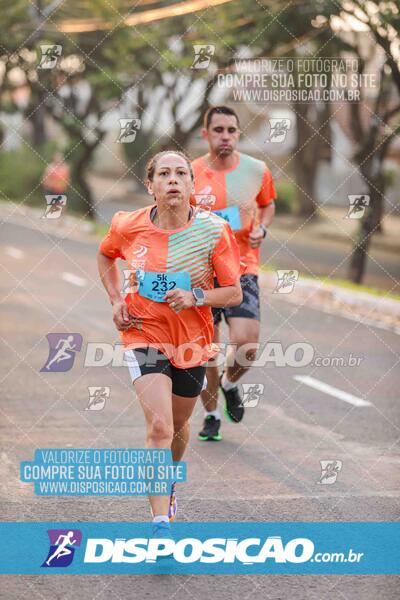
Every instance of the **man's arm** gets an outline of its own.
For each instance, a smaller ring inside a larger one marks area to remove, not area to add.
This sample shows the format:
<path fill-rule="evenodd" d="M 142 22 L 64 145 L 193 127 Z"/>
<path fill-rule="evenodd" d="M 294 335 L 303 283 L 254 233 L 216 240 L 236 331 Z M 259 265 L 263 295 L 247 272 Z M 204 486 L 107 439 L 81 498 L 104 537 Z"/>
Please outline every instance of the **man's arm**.
<path fill-rule="evenodd" d="M 258 224 L 263 224 L 267 229 L 271 224 L 275 215 L 275 202 L 273 201 L 266 206 L 258 207 L 257 212 L 257 220 Z"/>
<path fill-rule="evenodd" d="M 275 214 L 275 204 L 272 200 L 267 206 L 258 207 L 257 209 L 256 218 L 251 231 L 249 235 L 249 242 L 251 247 L 255 248 L 259 247 L 265 237 L 265 232 L 261 225 L 266 228 L 268 228 L 272 222 Z"/>

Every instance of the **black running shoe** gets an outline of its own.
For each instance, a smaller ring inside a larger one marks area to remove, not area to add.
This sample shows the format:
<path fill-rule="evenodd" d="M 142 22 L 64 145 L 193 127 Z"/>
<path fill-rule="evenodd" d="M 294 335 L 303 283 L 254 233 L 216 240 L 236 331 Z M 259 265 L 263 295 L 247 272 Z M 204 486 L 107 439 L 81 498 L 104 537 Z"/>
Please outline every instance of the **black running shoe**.
<path fill-rule="evenodd" d="M 225 408 L 224 412 L 228 419 L 235 423 L 239 422 L 243 419 L 244 413 L 244 409 L 237 385 L 228 391 L 225 391 L 221 384 L 222 376 L 221 374 L 220 382 L 220 386 L 222 391 L 225 398 Z"/>
<path fill-rule="evenodd" d="M 202 441 L 219 441 L 223 438 L 219 432 L 219 429 L 221 424 L 221 420 L 216 418 L 212 415 L 210 415 L 205 418 L 202 431 L 200 431 L 198 435 L 198 439 Z"/>

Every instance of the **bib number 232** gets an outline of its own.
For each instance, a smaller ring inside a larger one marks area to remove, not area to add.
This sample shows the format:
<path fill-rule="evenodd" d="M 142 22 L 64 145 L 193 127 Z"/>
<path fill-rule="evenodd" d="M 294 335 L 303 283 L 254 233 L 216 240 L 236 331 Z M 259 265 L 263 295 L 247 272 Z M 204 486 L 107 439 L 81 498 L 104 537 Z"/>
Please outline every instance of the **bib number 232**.
<path fill-rule="evenodd" d="M 186 272 L 166 273 L 147 272 L 139 271 L 137 275 L 139 282 L 139 294 L 157 302 L 163 302 L 166 292 L 175 289 L 191 290 L 190 273 Z"/>

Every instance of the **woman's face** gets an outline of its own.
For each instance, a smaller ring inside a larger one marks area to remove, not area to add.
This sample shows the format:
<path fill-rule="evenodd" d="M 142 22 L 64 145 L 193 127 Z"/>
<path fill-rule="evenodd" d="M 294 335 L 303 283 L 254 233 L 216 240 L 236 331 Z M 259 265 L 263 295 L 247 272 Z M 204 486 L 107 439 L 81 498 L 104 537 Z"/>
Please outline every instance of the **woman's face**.
<path fill-rule="evenodd" d="M 153 181 L 148 183 L 148 192 L 153 195 L 158 203 L 166 204 L 172 207 L 181 204 L 189 203 L 190 194 L 194 192 L 194 188 L 190 173 L 189 167 L 184 158 L 171 152 L 160 157 L 157 161 L 154 174 Z"/>

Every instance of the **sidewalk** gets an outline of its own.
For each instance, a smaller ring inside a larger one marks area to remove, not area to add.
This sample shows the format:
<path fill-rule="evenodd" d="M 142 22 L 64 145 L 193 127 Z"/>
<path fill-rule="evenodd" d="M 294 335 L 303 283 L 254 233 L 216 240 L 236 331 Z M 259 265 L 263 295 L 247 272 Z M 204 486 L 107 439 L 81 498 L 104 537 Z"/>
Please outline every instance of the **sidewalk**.
<path fill-rule="evenodd" d="M 308 279 L 299 279 L 295 284 L 292 292 L 280 294 L 280 299 L 301 307 L 306 306 L 332 314 L 339 314 L 355 321 L 394 332 L 400 335 L 400 301 L 393 298 L 380 297 L 360 290 L 348 289 L 332 283 Z M 260 274 L 260 286 L 270 294 L 277 293 L 277 274 L 273 272 Z"/>
<path fill-rule="evenodd" d="M 303 235 L 308 238 L 329 240 L 352 245 L 356 238 L 359 225 L 359 219 L 348 219 L 344 218 L 346 214 L 346 207 L 325 206 L 320 209 L 320 218 L 307 221 L 303 217 L 299 217 L 291 215 L 276 215 L 274 222 L 274 230 L 278 230 L 296 232 L 295 235 Z M 384 217 L 382 225 L 383 229 L 383 234 L 375 233 L 372 239 L 371 245 L 371 249 L 377 249 L 395 253 L 400 251 L 400 216 L 390 215 Z"/>

